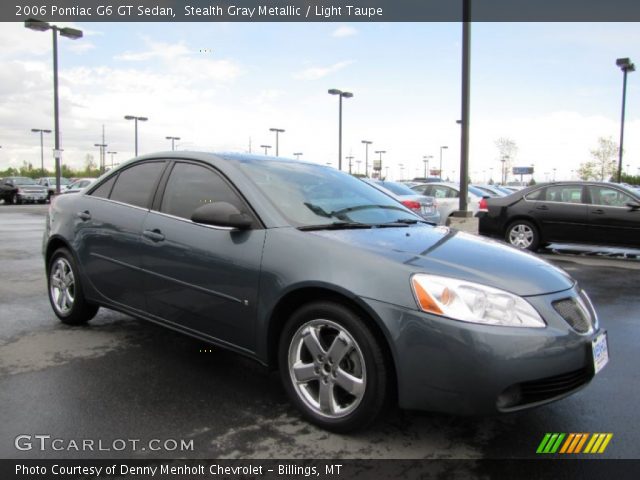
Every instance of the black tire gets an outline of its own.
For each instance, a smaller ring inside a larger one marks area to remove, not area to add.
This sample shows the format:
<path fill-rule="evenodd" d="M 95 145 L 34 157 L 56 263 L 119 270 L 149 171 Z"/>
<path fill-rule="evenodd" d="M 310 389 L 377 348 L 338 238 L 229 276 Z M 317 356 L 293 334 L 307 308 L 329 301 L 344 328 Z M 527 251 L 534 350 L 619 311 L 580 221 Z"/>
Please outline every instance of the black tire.
<path fill-rule="evenodd" d="M 516 220 L 507 227 L 505 234 L 505 241 L 511 245 L 517 248 L 533 251 L 537 251 L 540 246 L 541 242 L 540 234 L 538 229 L 532 222 L 525 220 Z"/>
<path fill-rule="evenodd" d="M 99 306 L 88 303 L 84 296 L 77 267 L 74 258 L 66 248 L 60 248 L 53 253 L 47 265 L 47 283 L 49 299 L 55 314 L 63 323 L 70 325 L 78 325 L 86 323 L 96 315 Z"/>
<path fill-rule="evenodd" d="M 18 193 L 13 193 L 10 198 L 10 203 L 14 205 L 19 205 L 23 202 L 22 201 L 17 194 Z"/>
<path fill-rule="evenodd" d="M 358 430 L 372 423 L 384 409 L 389 391 L 389 369 L 382 348 L 361 317 L 345 306 L 327 301 L 319 301 L 302 306 L 288 320 L 280 337 L 278 356 L 281 379 L 289 398 L 307 420 L 325 429 L 341 433 Z M 319 355 L 312 355 L 306 339 L 311 339 L 314 348 L 320 346 Z M 295 382 L 293 365 L 299 365 L 299 380 L 306 375 L 308 379 Z M 331 399 L 323 404 L 321 397 Z M 312 335 L 319 341 L 314 343 Z M 352 393 L 344 388 L 350 388 Z"/>

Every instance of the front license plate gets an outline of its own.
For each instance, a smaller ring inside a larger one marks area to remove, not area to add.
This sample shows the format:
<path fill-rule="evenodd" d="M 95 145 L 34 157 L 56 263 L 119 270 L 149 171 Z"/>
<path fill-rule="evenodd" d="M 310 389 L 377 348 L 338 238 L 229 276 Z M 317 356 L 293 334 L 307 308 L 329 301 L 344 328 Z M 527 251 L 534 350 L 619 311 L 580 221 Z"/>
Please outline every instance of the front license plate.
<path fill-rule="evenodd" d="M 595 338 L 592 342 L 592 350 L 595 375 L 607 364 L 609 359 L 608 351 L 607 336 L 605 331 Z"/>

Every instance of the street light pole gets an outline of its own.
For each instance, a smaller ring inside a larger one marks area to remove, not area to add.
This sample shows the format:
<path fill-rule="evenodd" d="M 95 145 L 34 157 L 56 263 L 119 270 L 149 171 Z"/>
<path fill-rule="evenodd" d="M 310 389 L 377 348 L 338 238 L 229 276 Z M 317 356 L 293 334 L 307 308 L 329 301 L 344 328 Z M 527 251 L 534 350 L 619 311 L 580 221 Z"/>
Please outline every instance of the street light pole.
<path fill-rule="evenodd" d="M 106 153 L 111 155 L 111 169 L 113 168 L 114 164 L 114 158 L 113 156 L 119 152 L 114 151 L 110 151 Z"/>
<path fill-rule="evenodd" d="M 67 27 L 60 27 L 32 18 L 25 20 L 25 27 L 33 30 L 42 32 L 50 29 L 52 31 L 53 49 L 53 67 L 54 99 L 54 149 L 56 177 L 56 194 L 60 193 L 61 162 L 60 160 L 61 152 L 60 141 L 59 118 L 58 81 L 58 65 L 57 36 L 58 32 L 63 36 L 73 40 L 83 37 L 83 31 Z"/>
<path fill-rule="evenodd" d="M 342 170 L 342 101 L 343 97 L 346 98 L 353 98 L 353 93 L 349 92 L 345 92 L 338 89 L 329 89 L 328 93 L 332 95 L 339 95 L 339 130 L 338 153 L 338 170 Z"/>
<path fill-rule="evenodd" d="M 285 131 L 284 129 L 274 128 L 270 128 L 269 130 L 276 133 L 276 157 L 280 156 L 279 155 L 279 133 L 284 133 Z"/>
<path fill-rule="evenodd" d="M 167 141 L 168 140 L 171 140 L 171 148 L 173 152 L 175 149 L 175 141 L 178 140 L 178 141 L 182 139 L 179 137 L 170 136 L 166 136 Z"/>
<path fill-rule="evenodd" d="M 138 121 L 148 121 L 148 117 L 136 116 L 130 115 L 126 115 L 124 118 L 127 120 L 134 120 L 135 127 L 134 128 L 135 134 L 134 132 L 135 138 L 135 155 L 137 158 L 138 154 Z"/>
<path fill-rule="evenodd" d="M 423 155 L 424 169 L 424 175 L 425 181 L 428 177 L 429 165 L 429 159 L 433 158 L 433 156 L 431 155 L 425 155 L 424 157 Z"/>
<path fill-rule="evenodd" d="M 296 160 L 299 160 L 301 155 L 303 155 L 303 153 L 301 152 L 296 152 L 292 154 L 296 157 Z"/>
<path fill-rule="evenodd" d="M 42 175 L 44 175 L 44 164 L 43 145 L 43 134 L 46 133 L 51 133 L 51 130 L 45 129 L 38 129 L 32 128 L 31 131 L 35 133 L 40 133 L 41 158 L 41 167 Z"/>
<path fill-rule="evenodd" d="M 348 160 L 349 172 L 349 174 L 352 174 L 352 161 L 354 158 L 354 156 L 350 155 L 345 158 Z M 362 162 L 360 161 L 355 162 L 359 164 Z M 358 168 L 358 174 L 359 172 L 359 166 Z"/>
<path fill-rule="evenodd" d="M 441 146 L 440 149 L 440 158 L 439 175 L 442 180 L 442 165 L 443 153 L 443 149 L 448 149 L 448 146 Z"/>
<path fill-rule="evenodd" d="M 379 154 L 380 169 L 380 173 L 382 170 L 382 154 L 386 154 L 386 151 L 382 150 L 377 150 L 379 151 L 375 151 L 375 154 Z M 388 177 L 388 168 L 386 171 Z M 381 173 L 380 174 L 381 176 Z"/>
<path fill-rule="evenodd" d="M 619 158 L 617 176 L 617 182 L 620 184 L 621 180 L 623 153 L 624 132 L 625 116 L 626 95 L 627 73 L 635 71 L 635 65 L 631 62 L 629 58 L 620 58 L 616 60 L 616 64 L 623 72 L 623 93 L 622 98 L 621 121 L 619 152 Z"/>
<path fill-rule="evenodd" d="M 106 164 L 105 157 L 105 149 L 107 146 L 107 144 L 96 144 L 98 143 L 94 144 L 95 147 L 99 147 L 100 157 L 100 165 L 99 170 L 100 168 L 100 173 L 104 173 L 105 169 L 105 162 Z"/>
<path fill-rule="evenodd" d="M 365 144 L 365 177 L 368 177 L 368 148 L 371 143 L 372 145 L 372 141 L 364 140 L 362 140 L 361 143 Z"/>
<path fill-rule="evenodd" d="M 271 148 L 271 145 L 260 145 L 261 148 L 264 148 L 264 154 L 266 157 L 267 153 L 267 150 Z"/>

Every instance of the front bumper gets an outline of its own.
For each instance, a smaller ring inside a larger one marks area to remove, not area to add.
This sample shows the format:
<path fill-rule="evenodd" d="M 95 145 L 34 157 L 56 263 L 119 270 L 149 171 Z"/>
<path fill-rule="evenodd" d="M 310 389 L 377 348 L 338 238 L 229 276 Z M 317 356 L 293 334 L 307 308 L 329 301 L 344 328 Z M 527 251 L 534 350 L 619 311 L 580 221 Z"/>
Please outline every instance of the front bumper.
<path fill-rule="evenodd" d="M 489 414 L 524 409 L 551 402 L 571 394 L 585 386 L 594 376 L 591 342 L 600 331 L 596 325 L 593 333 L 582 335 L 574 331 L 551 306 L 551 302 L 578 294 L 576 288 L 554 294 L 527 298 L 547 322 L 547 327 L 536 329 L 478 325 L 440 317 L 369 299 L 364 300 L 385 324 L 395 362 L 398 384 L 398 401 L 401 408 L 446 412 L 458 414 Z"/>
<path fill-rule="evenodd" d="M 48 198 L 46 193 L 36 193 L 24 192 L 26 193 L 21 193 L 17 194 L 18 198 L 23 202 L 32 201 L 34 202 L 39 201 L 44 201 Z"/>

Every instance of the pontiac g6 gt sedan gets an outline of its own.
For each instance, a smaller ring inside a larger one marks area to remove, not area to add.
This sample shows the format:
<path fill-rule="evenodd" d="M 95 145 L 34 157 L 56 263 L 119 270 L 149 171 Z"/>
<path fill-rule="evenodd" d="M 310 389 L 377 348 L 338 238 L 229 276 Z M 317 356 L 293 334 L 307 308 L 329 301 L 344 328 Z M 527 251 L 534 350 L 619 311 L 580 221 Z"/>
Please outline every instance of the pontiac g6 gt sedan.
<path fill-rule="evenodd" d="M 65 324 L 85 324 L 102 306 L 142 318 L 245 355 L 280 370 L 282 382 L 292 402 L 308 420 L 330 430 L 342 432 L 364 427 L 381 413 L 388 399 L 406 408 L 465 414 L 507 412 L 541 405 L 564 397 L 585 386 L 608 360 L 606 335 L 585 292 L 563 271 L 526 252 L 443 227 L 432 227 L 391 197 L 349 175 L 325 166 L 277 158 L 185 152 L 167 152 L 136 158 L 109 172 L 80 194 L 59 196 L 50 208 L 43 244 L 50 300 L 55 313 Z"/>

